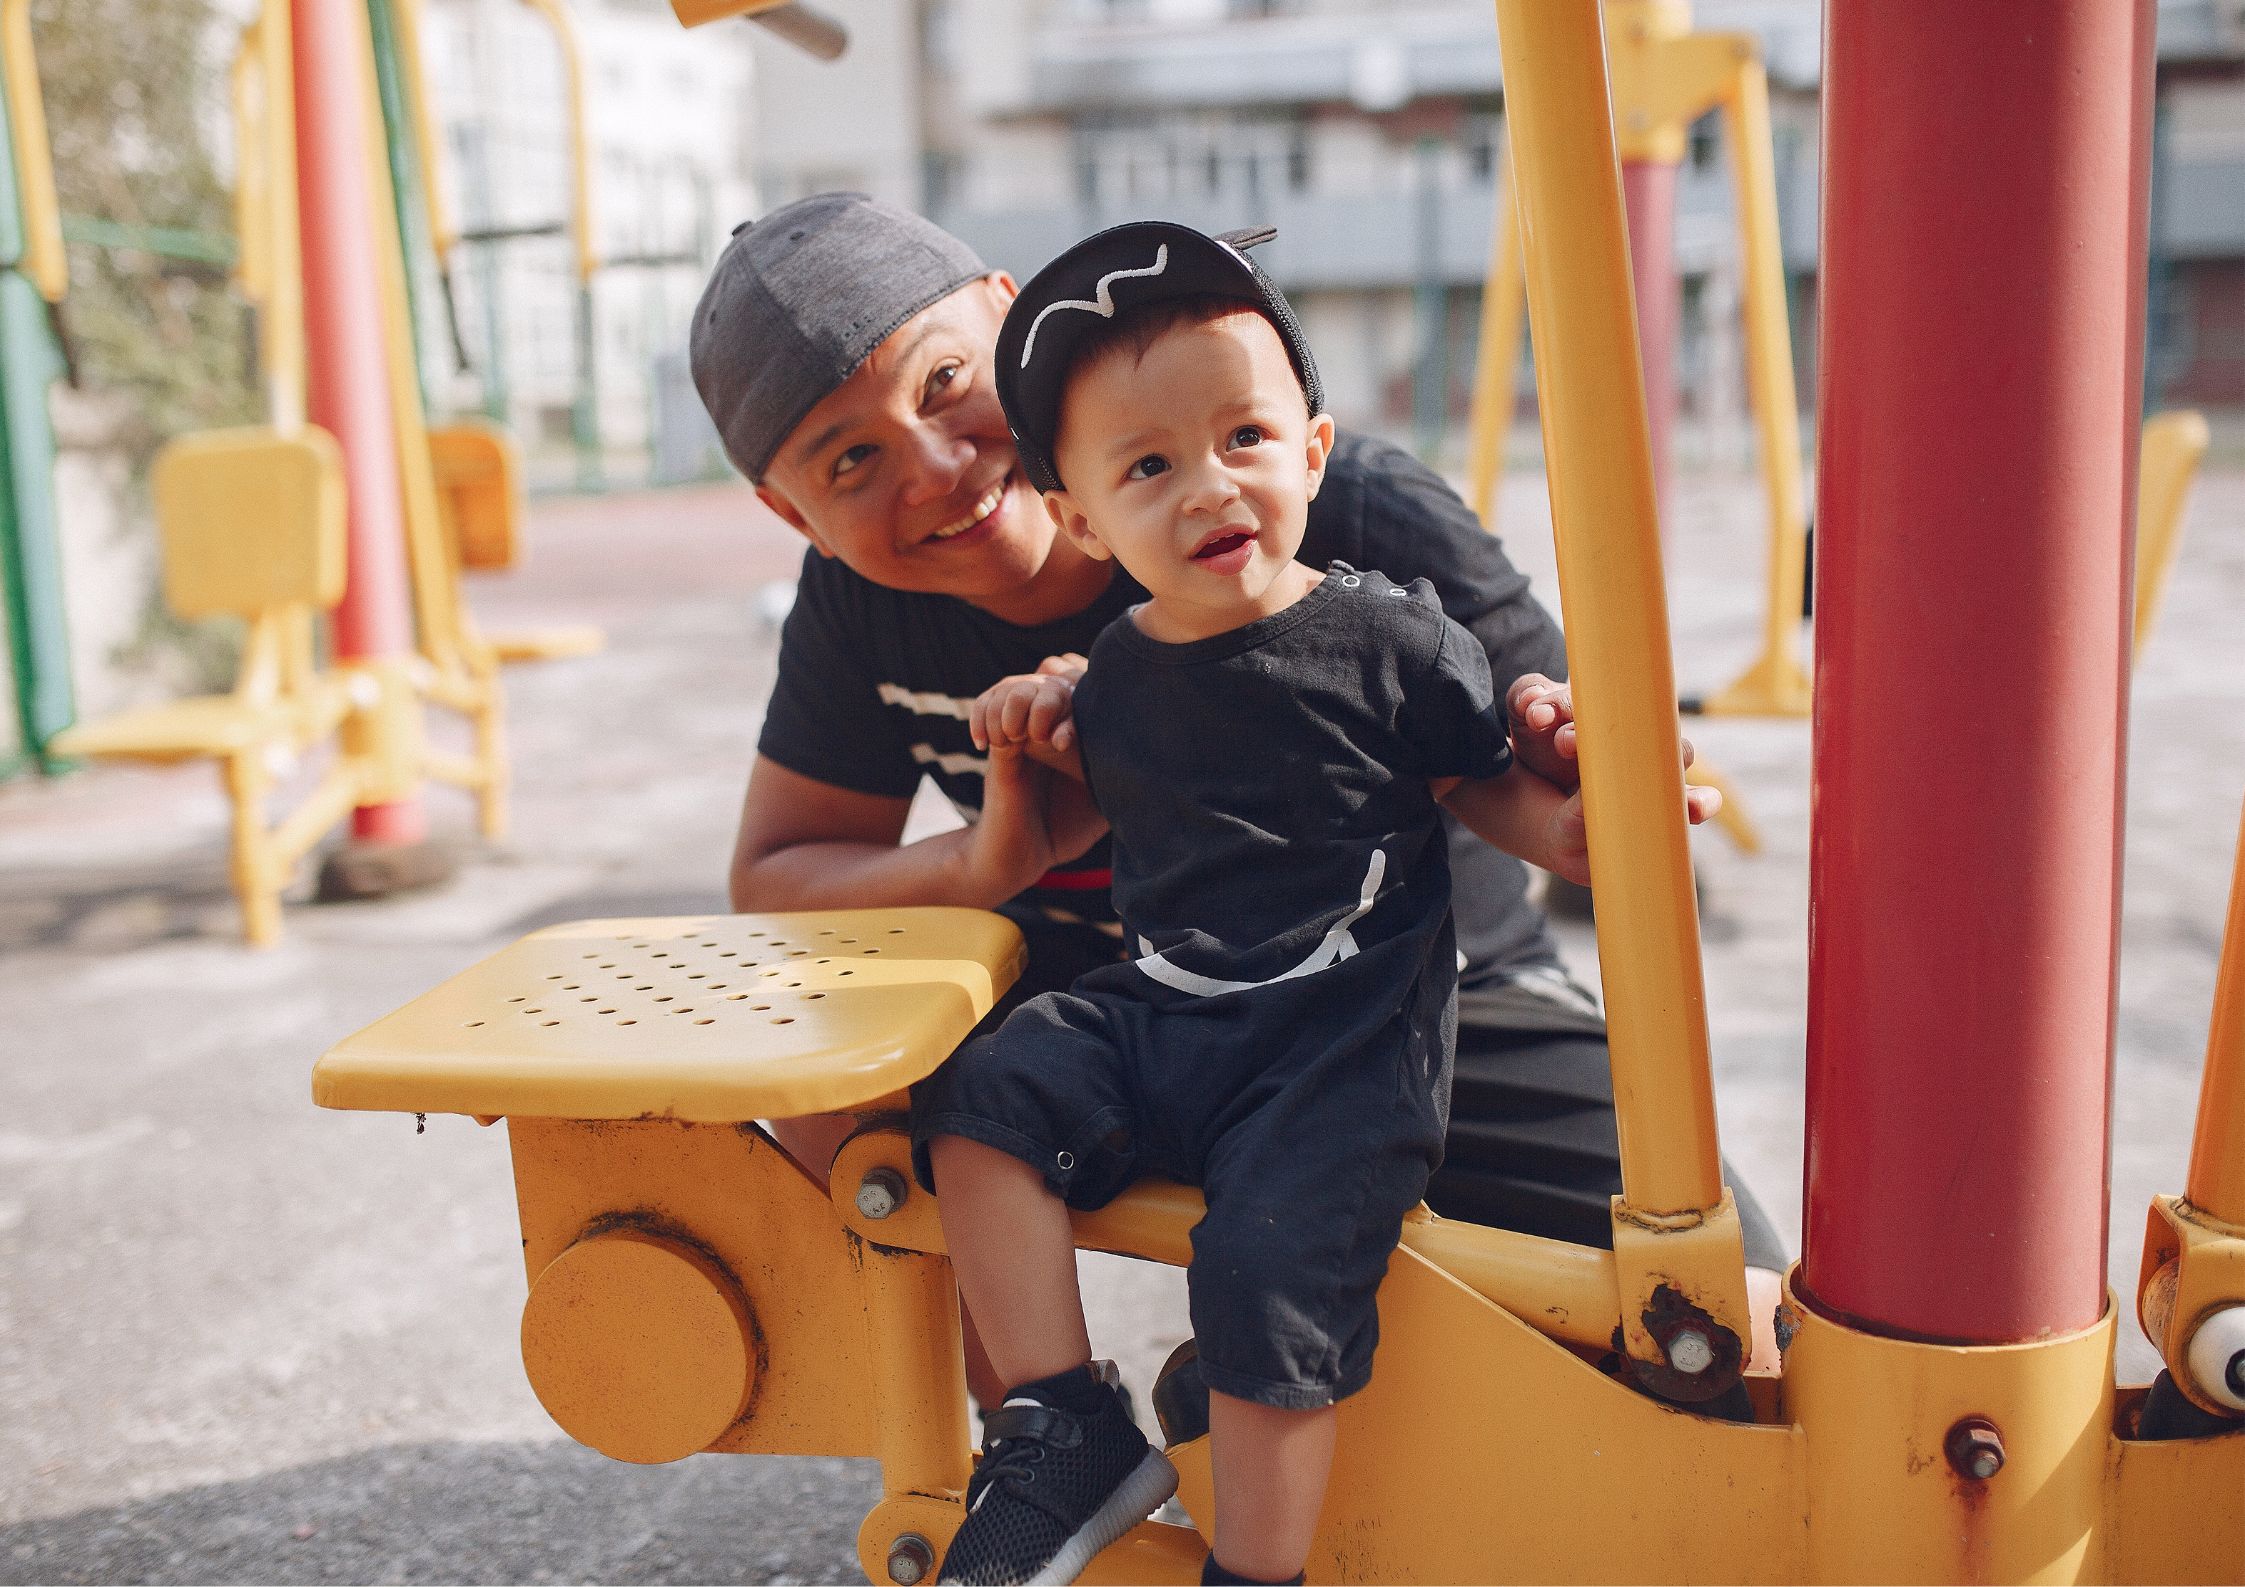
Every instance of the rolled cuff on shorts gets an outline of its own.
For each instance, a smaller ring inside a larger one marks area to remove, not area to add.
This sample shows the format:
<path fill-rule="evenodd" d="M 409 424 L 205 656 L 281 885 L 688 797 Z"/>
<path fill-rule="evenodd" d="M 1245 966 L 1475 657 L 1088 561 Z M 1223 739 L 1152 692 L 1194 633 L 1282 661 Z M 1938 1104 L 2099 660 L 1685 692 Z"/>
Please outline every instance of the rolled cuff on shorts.
<path fill-rule="evenodd" d="M 1368 1351 L 1363 1362 L 1328 1385 L 1274 1380 L 1229 1370 L 1200 1355 L 1198 1365 L 1203 1380 L 1209 1389 L 1245 1401 L 1289 1411 L 1306 1411 L 1327 1408 L 1357 1393 L 1370 1383 L 1373 1359 Z"/>

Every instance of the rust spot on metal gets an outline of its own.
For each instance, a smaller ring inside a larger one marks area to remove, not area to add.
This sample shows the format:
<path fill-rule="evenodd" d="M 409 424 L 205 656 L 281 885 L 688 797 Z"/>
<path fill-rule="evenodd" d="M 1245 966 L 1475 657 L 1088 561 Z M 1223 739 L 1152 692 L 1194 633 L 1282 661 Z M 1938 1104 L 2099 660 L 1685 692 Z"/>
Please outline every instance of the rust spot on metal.
<path fill-rule="evenodd" d="M 1700 1403 L 1719 1397 L 1739 1381 L 1744 1363 L 1741 1340 L 1671 1284 L 1659 1284 L 1641 1315 L 1642 1324 L 1663 1352 L 1663 1362 L 1652 1363 L 1629 1358 L 1630 1368 L 1640 1383 L 1657 1397 L 1681 1403 Z M 1705 1363 L 1696 1370 L 1685 1370 L 1696 1361 Z"/>

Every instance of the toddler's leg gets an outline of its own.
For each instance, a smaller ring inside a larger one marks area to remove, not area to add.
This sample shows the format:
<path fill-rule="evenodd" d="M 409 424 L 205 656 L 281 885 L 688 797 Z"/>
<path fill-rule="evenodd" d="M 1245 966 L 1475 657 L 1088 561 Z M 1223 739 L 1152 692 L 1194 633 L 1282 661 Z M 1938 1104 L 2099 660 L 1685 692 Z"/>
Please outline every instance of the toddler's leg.
<path fill-rule="evenodd" d="M 1066 1205 L 1050 1190 L 1040 1170 L 997 1149 L 957 1136 L 937 1135 L 929 1144 L 942 1225 L 964 1304 L 971 1313 L 997 1382 L 1009 1387 L 1049 1377 L 1090 1361 L 1090 1347 L 1078 1287 L 1073 1236 Z"/>
<path fill-rule="evenodd" d="M 1264 1583 L 1284 1583 L 1300 1578 L 1322 1504 L 1335 1446 L 1336 1410 L 1332 1405 L 1313 1410 L 1283 1410 L 1218 1392 L 1210 1393 L 1210 1434 L 1216 1505 L 1214 1557 L 1219 1568 L 1233 1577 Z"/>

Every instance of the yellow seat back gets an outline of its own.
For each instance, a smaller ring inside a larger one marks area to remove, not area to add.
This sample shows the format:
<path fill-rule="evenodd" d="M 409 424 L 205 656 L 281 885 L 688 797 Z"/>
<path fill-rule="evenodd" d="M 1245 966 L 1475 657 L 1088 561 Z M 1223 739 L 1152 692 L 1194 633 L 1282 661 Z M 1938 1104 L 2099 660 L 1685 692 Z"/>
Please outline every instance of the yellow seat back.
<path fill-rule="evenodd" d="M 290 437 L 259 427 L 192 434 L 166 444 L 154 460 L 151 485 L 161 544 L 164 599 L 177 615 L 191 620 L 224 614 L 252 618 L 287 607 L 332 608 L 342 595 L 346 569 L 345 490 L 341 450 L 331 435 L 310 426 Z"/>
<path fill-rule="evenodd" d="M 522 496 L 518 458 L 511 437 L 491 425 L 467 423 L 430 429 L 428 439 L 440 513 L 461 567 L 476 570 L 495 570 L 513 566 L 518 557 Z"/>
<path fill-rule="evenodd" d="M 2139 477 L 2133 645 L 2140 651 L 2152 625 L 2179 545 L 2183 511 L 2192 482 L 2209 443 L 2209 427 L 2203 415 L 2190 409 L 2160 413 L 2145 422 L 2142 433 Z"/>

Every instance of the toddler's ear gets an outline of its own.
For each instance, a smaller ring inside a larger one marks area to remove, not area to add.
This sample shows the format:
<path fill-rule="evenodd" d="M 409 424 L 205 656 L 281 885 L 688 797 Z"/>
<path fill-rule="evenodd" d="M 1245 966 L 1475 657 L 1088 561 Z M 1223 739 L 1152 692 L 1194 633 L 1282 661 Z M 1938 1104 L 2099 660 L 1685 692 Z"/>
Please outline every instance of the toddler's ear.
<path fill-rule="evenodd" d="M 1044 492 L 1043 502 L 1048 513 L 1061 532 L 1085 554 L 1096 560 L 1110 560 L 1112 553 L 1090 528 L 1086 516 L 1078 509 L 1066 490 Z"/>
<path fill-rule="evenodd" d="M 1308 476 L 1308 494 L 1313 500 L 1320 488 L 1334 444 L 1335 426 L 1329 414 L 1320 413 L 1311 422 L 1306 444 L 1306 464 Z"/>

